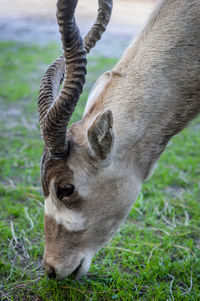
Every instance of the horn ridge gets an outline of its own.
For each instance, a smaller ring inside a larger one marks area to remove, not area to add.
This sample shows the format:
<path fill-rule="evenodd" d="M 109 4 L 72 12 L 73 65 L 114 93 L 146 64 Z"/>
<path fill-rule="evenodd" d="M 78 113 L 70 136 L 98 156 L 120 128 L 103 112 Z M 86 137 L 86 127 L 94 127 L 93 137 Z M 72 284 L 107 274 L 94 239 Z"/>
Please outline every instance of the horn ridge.
<path fill-rule="evenodd" d="M 64 54 L 57 59 L 48 69 L 43 77 L 40 89 L 38 103 L 39 121 L 42 135 L 46 146 L 49 150 L 51 157 L 58 158 L 64 158 L 67 154 L 68 143 L 66 137 L 67 126 L 77 103 L 85 82 L 86 68 L 86 50 L 89 54 L 90 50 L 101 37 L 102 33 L 104 32 L 109 21 L 112 9 L 112 0 L 98 0 L 99 6 L 98 15 L 95 23 L 85 38 L 83 43 L 75 20 L 74 13 L 78 0 L 58 0 L 57 5 L 57 18 L 63 46 Z M 59 87 L 63 80 L 64 79 L 63 87 L 59 94 Z"/>
<path fill-rule="evenodd" d="M 109 23 L 112 11 L 113 1 L 111 0 L 99 0 L 98 3 L 99 8 L 98 9 L 98 15 L 96 21 L 86 36 L 85 35 L 84 42 L 85 48 L 88 54 L 90 51 L 95 45 L 98 40 L 100 40 L 103 33 L 105 31 L 108 24 Z"/>
<path fill-rule="evenodd" d="M 86 52 L 84 48 L 82 39 L 75 21 L 74 12 L 77 4 L 77 0 L 68 1 L 64 0 L 59 0 L 57 4 L 57 18 L 64 50 L 65 70 L 65 75 L 63 87 L 59 95 L 54 101 L 51 96 L 49 101 L 48 99 L 49 108 L 45 117 L 42 121 L 42 130 L 43 138 L 47 147 L 49 150 L 52 157 L 63 157 L 67 155 L 67 149 L 66 132 L 68 123 L 77 103 L 82 90 L 82 88 L 85 82 L 86 68 Z M 54 63 L 49 71 L 50 77 L 52 76 L 51 69 L 56 70 Z M 40 94 L 39 104 L 42 97 L 43 91 Z M 57 62 L 56 67 L 59 66 Z"/>
<path fill-rule="evenodd" d="M 46 114 L 45 115 L 44 112 L 46 108 L 46 113 L 51 106 L 58 93 L 59 87 L 61 83 L 64 76 L 65 71 L 64 66 L 65 68 L 64 62 L 64 58 L 62 54 L 53 64 L 50 65 L 42 79 L 41 86 L 40 84 L 40 89 L 38 101 L 38 106 L 39 118 L 40 126 L 42 134 L 43 136 L 43 120 Z"/>

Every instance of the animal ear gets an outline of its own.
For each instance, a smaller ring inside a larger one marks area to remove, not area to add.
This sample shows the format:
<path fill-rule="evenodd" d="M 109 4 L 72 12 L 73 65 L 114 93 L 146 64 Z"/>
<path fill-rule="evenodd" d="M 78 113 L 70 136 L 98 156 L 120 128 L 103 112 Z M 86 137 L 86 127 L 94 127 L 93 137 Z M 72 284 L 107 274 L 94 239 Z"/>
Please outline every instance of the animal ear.
<path fill-rule="evenodd" d="M 98 115 L 97 116 L 88 130 L 87 135 L 89 143 L 89 148 L 91 156 L 96 159 L 104 160 L 108 160 L 110 157 L 111 152 L 114 140 L 114 133 L 112 128 L 113 126 L 113 116 L 111 111 L 109 109 Z"/>

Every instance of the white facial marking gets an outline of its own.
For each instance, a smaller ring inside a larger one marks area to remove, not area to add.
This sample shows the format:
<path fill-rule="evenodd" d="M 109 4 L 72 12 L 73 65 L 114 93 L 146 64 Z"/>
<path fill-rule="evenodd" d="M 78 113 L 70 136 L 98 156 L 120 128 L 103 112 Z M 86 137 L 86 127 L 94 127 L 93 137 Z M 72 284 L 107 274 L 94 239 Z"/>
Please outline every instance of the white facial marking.
<path fill-rule="evenodd" d="M 72 231 L 78 231 L 83 230 L 84 226 L 85 219 L 80 212 L 75 211 L 63 206 L 59 208 L 56 204 L 57 200 L 56 198 L 54 185 L 54 181 L 52 180 L 50 184 L 50 194 L 45 200 L 45 214 L 55 219 L 57 223 L 63 225 L 67 230 Z"/>
<path fill-rule="evenodd" d="M 101 76 L 100 77 L 94 85 L 88 97 L 88 100 L 86 104 L 86 105 L 83 116 L 85 114 L 86 114 L 90 106 L 96 101 L 98 97 L 104 89 L 107 84 L 109 81 L 111 77 L 111 72 L 107 71 Z"/>

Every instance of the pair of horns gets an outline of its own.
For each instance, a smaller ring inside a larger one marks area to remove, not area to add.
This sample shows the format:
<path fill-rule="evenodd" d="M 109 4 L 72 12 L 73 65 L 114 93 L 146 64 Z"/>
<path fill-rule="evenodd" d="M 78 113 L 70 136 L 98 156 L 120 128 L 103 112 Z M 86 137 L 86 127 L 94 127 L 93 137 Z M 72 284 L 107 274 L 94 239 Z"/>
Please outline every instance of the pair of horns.
<path fill-rule="evenodd" d="M 63 46 L 64 54 L 57 59 L 48 69 L 42 79 L 39 95 L 38 106 L 39 117 L 41 132 L 45 143 L 50 153 L 51 157 L 56 158 L 63 158 L 67 156 L 68 150 L 68 144 L 66 136 L 67 128 L 69 121 L 81 94 L 83 86 L 85 82 L 86 70 L 86 55 L 101 37 L 110 19 L 112 8 L 112 0 L 99 0 L 98 3 L 99 7 L 96 21 L 86 36 L 83 41 L 76 23 L 74 15 L 78 0 L 58 0 L 57 5 L 57 18 Z M 63 87 L 59 94 L 59 88 L 63 80 L 64 79 Z"/>

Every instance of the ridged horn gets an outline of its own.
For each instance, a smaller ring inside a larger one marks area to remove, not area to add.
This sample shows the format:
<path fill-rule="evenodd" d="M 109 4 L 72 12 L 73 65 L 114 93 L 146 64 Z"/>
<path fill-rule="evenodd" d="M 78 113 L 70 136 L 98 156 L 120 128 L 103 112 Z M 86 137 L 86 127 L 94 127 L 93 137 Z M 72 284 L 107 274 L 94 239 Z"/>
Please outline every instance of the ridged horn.
<path fill-rule="evenodd" d="M 66 131 L 68 123 L 73 112 L 82 90 L 82 88 L 85 82 L 86 68 L 86 52 L 84 48 L 82 39 L 75 21 L 74 14 L 78 0 L 58 0 L 57 5 L 57 19 L 61 36 L 64 52 L 65 66 L 65 77 L 63 87 L 58 97 L 55 99 L 55 94 L 58 90 L 60 82 L 60 76 L 62 79 L 63 73 L 63 67 L 60 66 L 60 59 L 57 60 L 48 70 L 43 79 L 40 91 L 39 100 L 39 110 L 41 130 L 46 145 L 52 157 L 59 158 L 65 157 L 67 153 Z M 47 98 L 44 100 L 46 94 Z"/>
<path fill-rule="evenodd" d="M 112 0 L 99 0 L 99 7 L 97 19 L 95 23 L 85 38 L 84 42 L 84 46 L 74 17 L 74 13 L 78 0 L 59 0 L 57 4 L 57 18 L 65 55 L 60 56 L 48 69 L 43 77 L 40 88 L 38 103 L 38 107 L 40 126 L 44 141 L 50 153 L 51 157 L 58 158 L 64 158 L 67 154 L 67 143 L 66 136 L 67 126 L 80 96 L 85 81 L 86 67 L 86 54 L 85 49 L 89 52 L 91 48 L 95 46 L 97 40 L 100 39 L 102 34 L 105 30 L 110 18 L 112 7 Z M 63 80 L 65 74 L 64 85 L 58 97 L 59 87 Z"/>
<path fill-rule="evenodd" d="M 85 35 L 84 42 L 85 48 L 88 54 L 90 52 L 91 48 L 93 48 L 98 40 L 100 40 L 103 33 L 105 31 L 108 24 L 109 23 L 112 11 L 113 0 L 98 0 L 98 15 L 96 21 L 86 36 Z"/>

